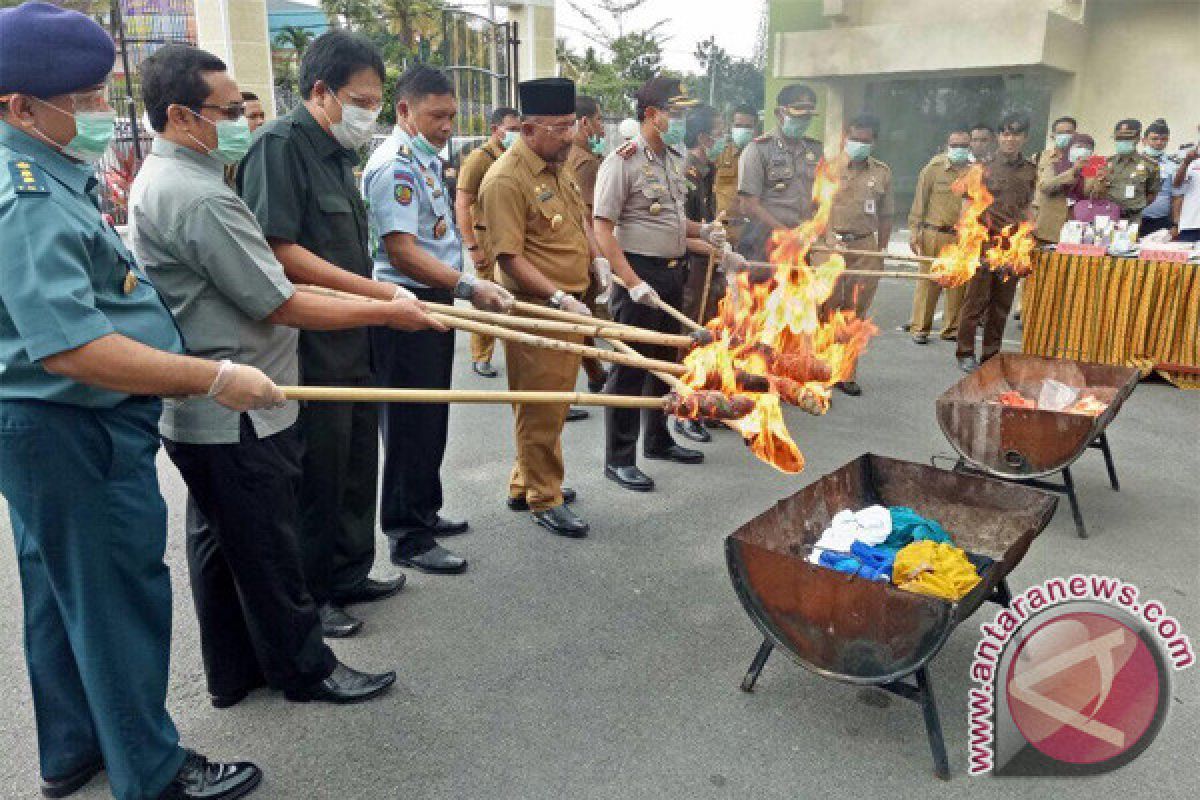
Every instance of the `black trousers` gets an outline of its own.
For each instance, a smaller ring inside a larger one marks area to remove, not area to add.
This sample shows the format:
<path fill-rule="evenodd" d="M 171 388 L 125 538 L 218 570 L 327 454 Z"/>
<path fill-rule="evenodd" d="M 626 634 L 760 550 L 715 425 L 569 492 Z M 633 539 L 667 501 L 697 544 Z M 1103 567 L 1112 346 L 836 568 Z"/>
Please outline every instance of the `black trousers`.
<path fill-rule="evenodd" d="M 265 683 L 284 690 L 306 687 L 329 676 L 337 661 L 324 642 L 316 606 L 305 585 L 296 538 L 296 496 L 300 474 L 300 441 L 295 428 L 258 440 L 246 415 L 242 415 L 240 443 L 225 445 L 195 445 L 164 440 L 165 450 L 180 471 L 189 490 L 187 513 L 187 551 L 193 596 L 199 624 L 202 653 L 210 694 L 229 694 Z"/>
<path fill-rule="evenodd" d="M 606 434 L 606 466 L 631 466 L 635 464 L 640 415 L 646 451 L 661 451 L 675 444 L 668 431 L 664 412 L 658 409 L 627 409 L 607 408 L 605 412 Z M 668 259 L 625 253 L 636 274 L 654 288 L 665 302 L 677 308 L 681 306 L 686 273 L 684 258 L 677 259 L 677 266 L 668 267 Z M 614 285 L 611 303 L 613 321 L 668 333 L 678 333 L 678 322 L 666 313 L 656 308 L 635 303 L 625 289 Z M 614 364 L 605 387 L 605 393 L 619 395 L 663 396 L 671 388 L 646 370 Z M 678 353 L 673 348 L 639 343 L 630 343 L 637 351 L 650 358 L 675 361 Z"/>
<path fill-rule="evenodd" d="M 373 405 L 358 403 L 317 403 L 301 404 L 298 427 L 303 443 L 302 474 L 299 498 L 300 546 L 305 576 L 310 591 L 318 604 L 328 602 L 335 594 L 350 592 L 366 580 L 374 562 L 377 487 L 378 483 L 378 414 Z"/>
<path fill-rule="evenodd" d="M 449 404 L 422 404 L 392 403 L 383 405 L 380 412 L 384 457 L 380 518 L 383 531 L 394 540 L 397 555 L 413 555 L 426 551 L 436 543 L 429 528 L 435 523 L 443 504 L 443 491 L 440 473 L 447 441 Z M 454 333 L 429 331 L 403 332 L 385 328 L 372 328 L 371 335 L 374 372 L 384 387 L 446 389 L 451 385 L 454 351 Z M 449 304 L 454 299 L 450 291 L 424 288 L 415 292 L 420 300 Z"/>

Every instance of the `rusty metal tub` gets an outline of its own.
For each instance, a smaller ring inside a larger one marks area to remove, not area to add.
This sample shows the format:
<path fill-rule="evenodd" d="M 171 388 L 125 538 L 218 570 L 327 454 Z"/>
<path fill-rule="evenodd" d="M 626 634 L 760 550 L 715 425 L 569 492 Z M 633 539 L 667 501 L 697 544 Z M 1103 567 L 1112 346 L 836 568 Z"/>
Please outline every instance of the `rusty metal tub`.
<path fill-rule="evenodd" d="M 1009 597 L 1006 579 L 1053 515 L 1058 498 L 1038 490 L 1002 481 L 869 454 L 862 456 L 785 499 L 726 537 L 727 565 L 740 602 L 765 638 L 741 686 L 751 692 L 773 648 L 780 647 L 803 666 L 825 677 L 852 684 L 877 686 L 921 704 L 938 777 L 948 777 L 948 763 L 927 667 L 956 626 L 988 600 L 1006 604 Z M 814 544 L 839 510 L 861 508 L 873 504 L 909 506 L 924 516 L 938 520 L 971 556 L 990 560 L 976 589 L 955 603 L 899 589 L 889 583 L 873 581 L 814 565 L 805 560 Z"/>
<path fill-rule="evenodd" d="M 960 456 L 956 469 L 967 469 L 1067 495 L 1080 538 L 1087 535 L 1069 467 L 1090 447 L 1102 451 L 1112 488 L 1119 491 L 1119 483 L 1105 431 L 1136 386 L 1140 375 L 1136 369 L 1004 352 L 986 361 L 974 372 L 945 391 L 936 401 L 936 414 L 940 429 Z M 1041 409 L 1025 409 L 1002 405 L 994 400 L 1005 391 L 1017 390 L 1027 397 L 1037 397 L 1044 380 L 1052 379 L 1081 390 L 1108 404 L 1104 412 L 1096 416 Z M 1062 484 L 1049 483 L 1040 479 L 1061 472 Z"/>

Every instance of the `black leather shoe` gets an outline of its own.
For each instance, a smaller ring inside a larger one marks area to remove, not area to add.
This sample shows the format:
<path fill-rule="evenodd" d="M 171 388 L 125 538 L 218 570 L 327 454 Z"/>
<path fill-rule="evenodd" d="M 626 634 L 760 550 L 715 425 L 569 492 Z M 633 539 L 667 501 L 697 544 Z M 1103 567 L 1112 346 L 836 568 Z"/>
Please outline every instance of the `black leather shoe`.
<path fill-rule="evenodd" d="M 349 615 L 344 609 L 329 603 L 318 606 L 318 612 L 321 623 L 324 638 L 344 638 L 352 636 L 362 628 L 363 622 Z"/>
<path fill-rule="evenodd" d="M 285 691 L 285 698 L 293 702 L 324 702 L 336 704 L 350 704 L 366 701 L 378 696 L 394 684 L 397 675 L 392 671 L 376 674 L 360 672 L 338 662 L 329 677 L 305 689 Z"/>
<path fill-rule="evenodd" d="M 962 356 L 957 358 L 957 364 L 960 370 L 966 373 L 973 373 L 979 366 L 979 364 L 973 356 Z"/>
<path fill-rule="evenodd" d="M 585 409 L 581 408 L 571 407 L 566 414 L 565 421 L 569 422 L 582 420 L 590 417 L 590 413 Z"/>
<path fill-rule="evenodd" d="M 674 428 L 675 432 L 686 438 L 697 442 L 706 443 L 711 442 L 711 435 L 700 420 L 682 420 L 676 419 L 674 422 Z"/>
<path fill-rule="evenodd" d="M 333 597 L 333 604 L 340 606 L 373 602 L 387 598 L 396 594 L 404 587 L 407 577 L 401 573 L 394 578 L 386 580 L 379 580 L 368 578 L 352 590 L 335 593 Z"/>
<path fill-rule="evenodd" d="M 210 762 L 206 757 L 188 750 L 185 762 L 173 780 L 159 796 L 158 800 L 233 800 L 251 793 L 259 784 L 262 778 L 262 772 L 257 766 L 249 762 L 227 763 Z"/>
<path fill-rule="evenodd" d="M 472 367 L 474 372 L 482 377 L 491 378 L 497 377 L 498 373 L 491 363 L 485 361 L 483 362 L 473 362 Z"/>
<path fill-rule="evenodd" d="M 862 389 L 855 381 L 851 380 L 836 383 L 835 385 L 840 391 L 849 396 L 856 397 L 862 395 Z"/>
<path fill-rule="evenodd" d="M 533 512 L 533 516 L 537 523 L 557 535 L 570 538 L 585 538 L 590 526 L 564 504 L 542 511 Z"/>
<path fill-rule="evenodd" d="M 683 447 L 677 444 L 673 444 L 661 451 L 644 450 L 644 456 L 649 459 L 660 460 L 667 460 L 685 464 L 694 464 L 701 463 L 704 459 L 703 452 Z"/>
<path fill-rule="evenodd" d="M 467 532 L 469 528 L 468 522 L 464 520 L 455 520 L 444 518 L 439 515 L 434 524 L 429 530 L 435 536 L 450 536 L 462 534 Z"/>
<path fill-rule="evenodd" d="M 239 688 L 235 691 L 219 694 L 211 694 L 211 702 L 214 708 L 219 709 L 226 709 L 235 706 L 247 698 L 251 691 L 262 688 L 266 688 L 268 685 L 264 677 L 260 676 L 249 685 Z"/>
<path fill-rule="evenodd" d="M 507 507 L 513 511 L 528 511 L 529 509 L 526 498 L 522 497 L 509 497 L 507 500 Z M 561 491 L 563 496 L 563 503 L 568 504 L 574 503 L 578 495 L 574 489 L 567 487 L 563 487 Z"/>
<path fill-rule="evenodd" d="M 636 466 L 619 466 L 605 465 L 605 476 L 627 489 L 645 492 L 653 490 L 655 484 L 653 480 Z"/>
<path fill-rule="evenodd" d="M 433 548 L 414 555 L 399 555 L 394 548 L 391 555 L 392 563 L 402 566 L 406 566 L 430 574 L 458 574 L 466 571 L 468 564 L 467 560 L 436 544 Z"/>
<path fill-rule="evenodd" d="M 924 345 L 928 344 L 929 340 L 929 334 L 925 332 L 921 332 L 914 334 L 912 338 L 914 343 L 920 345 Z"/>
<path fill-rule="evenodd" d="M 85 786 L 105 767 L 102 758 L 98 758 L 94 761 L 86 764 L 70 774 L 56 779 L 43 778 L 40 787 L 42 795 L 48 798 L 63 798 L 72 794 Z"/>

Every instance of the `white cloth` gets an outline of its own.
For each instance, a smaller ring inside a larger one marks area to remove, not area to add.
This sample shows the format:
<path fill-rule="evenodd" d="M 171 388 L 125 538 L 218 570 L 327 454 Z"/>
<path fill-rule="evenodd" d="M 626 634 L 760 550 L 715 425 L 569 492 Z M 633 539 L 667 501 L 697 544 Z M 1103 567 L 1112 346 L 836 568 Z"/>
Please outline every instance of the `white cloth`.
<path fill-rule="evenodd" d="M 1200 229 L 1200 158 L 1189 166 L 1183 185 L 1177 192 L 1183 196 L 1179 225 L 1179 231 Z"/>
<path fill-rule="evenodd" d="M 891 533 L 892 526 L 890 511 L 881 505 L 873 505 L 859 511 L 843 510 L 835 514 L 829 526 L 814 545 L 813 551 L 807 559 L 810 563 L 818 564 L 821 554 L 826 550 L 837 552 L 850 552 L 853 542 L 860 541 L 873 547 L 884 542 Z"/>

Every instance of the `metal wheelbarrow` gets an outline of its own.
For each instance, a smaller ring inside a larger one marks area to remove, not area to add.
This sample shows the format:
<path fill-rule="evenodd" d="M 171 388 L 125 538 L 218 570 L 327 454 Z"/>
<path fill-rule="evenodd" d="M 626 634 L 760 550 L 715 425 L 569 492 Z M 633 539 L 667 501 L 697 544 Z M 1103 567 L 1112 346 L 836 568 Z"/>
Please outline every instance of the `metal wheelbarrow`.
<path fill-rule="evenodd" d="M 1112 490 L 1119 491 L 1119 482 L 1105 431 L 1137 384 L 1140 375 L 1136 368 L 1094 364 L 1004 352 L 983 363 L 977 370 L 946 390 L 936 401 L 937 423 L 959 455 L 955 470 L 977 472 L 1063 494 L 1068 498 L 1079 538 L 1088 538 L 1078 500 L 1070 467 L 1089 447 L 1102 451 Z M 1000 394 L 1014 389 L 1034 398 L 1047 378 L 1087 392 L 1108 405 L 1098 416 L 1040 409 L 1026 409 L 1002 405 L 995 401 Z M 1042 480 L 1055 472 L 1061 473 L 1062 484 Z"/>
<path fill-rule="evenodd" d="M 1053 515 L 1059 499 L 1051 494 L 1007 482 L 869 454 L 862 456 L 776 504 L 726 538 L 727 565 L 738 599 L 765 637 L 740 687 L 751 692 L 771 652 L 778 646 L 805 667 L 826 678 L 857 685 L 876 686 L 921 705 L 937 777 L 949 778 L 949 768 L 941 726 L 927 666 L 956 627 L 988 600 L 1007 605 L 1010 599 L 1006 578 Z M 954 603 L 811 564 L 805 558 L 839 509 L 861 509 L 872 504 L 911 506 L 920 515 L 939 521 L 969 555 L 985 558 L 981 582 L 967 595 Z"/>

